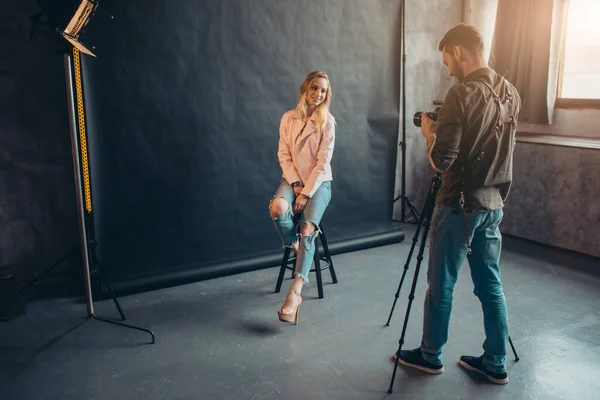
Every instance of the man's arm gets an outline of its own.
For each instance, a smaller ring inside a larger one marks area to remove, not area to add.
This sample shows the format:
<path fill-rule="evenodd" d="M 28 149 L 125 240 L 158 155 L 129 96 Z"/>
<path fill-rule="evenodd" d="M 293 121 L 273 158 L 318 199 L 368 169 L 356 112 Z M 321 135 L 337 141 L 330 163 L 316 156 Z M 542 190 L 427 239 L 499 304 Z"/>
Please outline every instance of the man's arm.
<path fill-rule="evenodd" d="M 422 122 L 421 131 L 426 140 L 426 153 L 432 167 L 438 172 L 444 172 L 448 170 L 458 157 L 463 131 L 464 108 L 461 93 L 464 89 L 462 85 L 456 85 L 450 89 L 438 114 L 437 122 L 433 121 L 424 113 L 422 115 Z"/>
<path fill-rule="evenodd" d="M 438 172 L 443 172 L 447 171 L 458 157 L 462 133 L 462 124 L 446 124 L 437 128 L 437 131 L 432 138 L 427 140 L 427 156 L 433 168 Z"/>

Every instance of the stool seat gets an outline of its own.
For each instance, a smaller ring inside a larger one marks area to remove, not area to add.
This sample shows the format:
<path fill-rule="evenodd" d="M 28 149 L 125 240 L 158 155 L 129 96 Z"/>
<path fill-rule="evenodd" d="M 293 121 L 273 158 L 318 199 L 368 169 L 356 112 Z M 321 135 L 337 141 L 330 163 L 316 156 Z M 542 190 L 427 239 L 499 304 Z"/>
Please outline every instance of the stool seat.
<path fill-rule="evenodd" d="M 333 285 L 338 282 L 329 250 L 323 225 L 321 222 L 319 226 L 320 233 L 318 237 L 323 248 L 323 255 L 320 255 L 319 246 L 315 240 L 315 251 L 313 259 L 313 267 L 309 272 L 315 272 L 316 276 L 318 293 L 319 298 L 323 298 L 322 270 L 330 270 Z M 275 293 L 279 293 L 281 288 L 286 269 L 290 269 L 292 273 L 291 276 L 293 279 L 296 263 L 296 258 L 293 254 L 290 258 L 291 248 L 286 247 L 282 261 L 276 286 Z"/>

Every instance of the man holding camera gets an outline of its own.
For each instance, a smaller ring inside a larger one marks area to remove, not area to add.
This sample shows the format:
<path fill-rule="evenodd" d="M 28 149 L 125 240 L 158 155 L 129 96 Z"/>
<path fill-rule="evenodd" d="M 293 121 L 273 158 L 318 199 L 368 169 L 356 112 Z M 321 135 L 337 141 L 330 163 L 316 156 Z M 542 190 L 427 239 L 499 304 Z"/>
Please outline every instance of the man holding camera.
<path fill-rule="evenodd" d="M 475 295 L 481 300 L 486 338 L 483 344 L 483 355 L 479 357 L 461 356 L 459 364 L 469 370 L 482 374 L 493 383 L 507 384 L 506 359 L 508 332 L 507 311 L 500 275 L 501 234 L 499 228 L 503 213 L 502 209 L 511 185 L 516 126 L 522 102 L 516 89 L 501 76 L 489 67 L 483 58 L 483 41 L 476 28 L 466 24 L 460 24 L 449 30 L 439 44 L 444 63 L 458 83 L 449 90 L 439 111 L 437 121 L 431 119 L 423 112 L 421 130 L 426 140 L 426 152 L 431 165 L 441 176 L 441 183 L 431 221 L 428 273 L 428 288 L 424 304 L 424 325 L 421 346 L 413 350 L 401 350 L 398 360 L 400 364 L 435 374 L 443 373 L 442 350 L 447 341 L 454 286 L 461 266 L 466 258 L 469 262 Z"/>

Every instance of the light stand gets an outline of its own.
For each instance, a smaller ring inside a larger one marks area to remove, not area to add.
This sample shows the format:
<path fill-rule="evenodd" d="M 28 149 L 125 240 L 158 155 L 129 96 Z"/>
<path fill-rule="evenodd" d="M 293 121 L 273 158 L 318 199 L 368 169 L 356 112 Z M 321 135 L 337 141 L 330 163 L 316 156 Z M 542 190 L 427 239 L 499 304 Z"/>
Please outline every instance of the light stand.
<path fill-rule="evenodd" d="M 401 140 L 399 144 L 402 156 L 401 179 L 401 194 L 393 200 L 393 203 L 401 199 L 401 222 L 407 222 L 406 213 L 407 205 L 416 223 L 421 218 L 415 206 L 406 195 L 406 82 L 405 78 L 406 62 L 405 29 L 405 7 L 406 0 L 402 0 L 401 7 L 401 50 L 402 54 L 401 65 L 401 113 L 402 125 Z"/>
<path fill-rule="evenodd" d="M 102 275 L 96 253 L 96 242 L 94 238 L 93 220 L 89 174 L 87 142 L 85 127 L 85 109 L 83 99 L 80 53 L 74 46 L 72 56 L 68 54 L 64 55 L 68 97 L 72 151 L 80 232 L 84 270 L 85 295 L 87 304 L 87 318 L 83 320 L 62 334 L 38 349 L 36 353 L 48 347 L 80 326 L 92 319 L 136 330 L 147 332 L 151 335 L 151 343 L 155 344 L 155 336 L 153 332 L 147 329 L 97 317 L 94 310 L 91 282 L 92 275 L 107 287 L 120 314 L 122 319 L 126 319 L 117 299 L 106 279 Z"/>

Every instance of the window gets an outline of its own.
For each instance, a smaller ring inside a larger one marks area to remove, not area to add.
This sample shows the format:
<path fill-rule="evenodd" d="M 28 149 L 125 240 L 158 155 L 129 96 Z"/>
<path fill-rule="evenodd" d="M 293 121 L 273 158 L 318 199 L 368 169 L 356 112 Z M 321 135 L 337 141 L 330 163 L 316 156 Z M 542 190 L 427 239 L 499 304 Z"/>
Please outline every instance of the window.
<path fill-rule="evenodd" d="M 569 0 L 568 7 L 565 34 L 561 56 L 559 78 L 557 106 L 565 108 L 573 107 L 590 106 L 600 107 L 600 24 L 598 20 L 600 13 L 600 2 L 585 0 Z"/>

